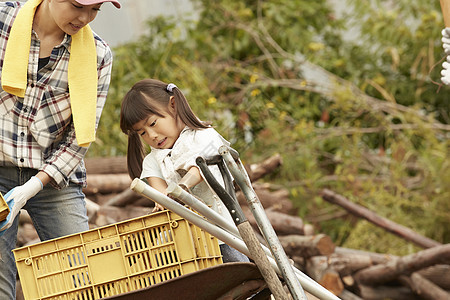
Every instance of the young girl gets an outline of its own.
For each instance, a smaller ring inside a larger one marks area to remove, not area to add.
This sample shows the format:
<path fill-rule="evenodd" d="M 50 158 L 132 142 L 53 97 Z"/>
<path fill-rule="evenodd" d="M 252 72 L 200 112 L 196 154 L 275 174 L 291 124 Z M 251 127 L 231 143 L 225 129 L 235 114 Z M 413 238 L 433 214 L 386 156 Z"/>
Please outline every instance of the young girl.
<path fill-rule="evenodd" d="M 212 190 L 203 179 L 200 171 L 195 162 L 198 156 L 208 157 L 218 155 L 219 146 L 230 144 L 207 123 L 202 121 L 194 114 L 182 92 L 173 83 L 169 84 L 153 79 L 144 79 L 135 84 L 125 96 L 122 103 L 120 122 L 121 130 L 128 135 L 128 146 L 127 161 L 129 174 L 133 178 L 139 177 L 146 179 L 150 186 L 165 194 L 168 183 L 173 182 L 191 191 L 193 195 L 197 196 L 213 209 L 231 222 L 233 222 L 227 209 L 220 199 Z M 220 245 L 224 262 L 237 261 L 249 261 L 246 256 L 225 244 Z M 211 170 L 219 182 L 223 182 L 220 172 L 216 166 L 212 166 Z M 145 157 L 144 142 L 151 147 L 151 152 Z M 164 210 L 162 206 L 156 203 L 153 211 Z"/>

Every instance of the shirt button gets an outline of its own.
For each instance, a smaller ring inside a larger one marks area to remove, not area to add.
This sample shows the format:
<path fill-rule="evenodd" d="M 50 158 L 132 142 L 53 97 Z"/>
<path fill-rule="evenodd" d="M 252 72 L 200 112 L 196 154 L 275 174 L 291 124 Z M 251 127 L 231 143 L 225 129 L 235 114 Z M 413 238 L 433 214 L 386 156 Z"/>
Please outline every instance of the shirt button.
<path fill-rule="evenodd" d="M 28 109 L 27 111 L 27 108 L 24 108 L 24 112 L 27 113 Z"/>
<path fill-rule="evenodd" d="M 22 162 L 23 164 L 24 160 L 23 157 L 22 159 L 21 157 L 20 162 Z"/>
<path fill-rule="evenodd" d="M 31 83 L 31 87 L 34 88 L 35 84 L 34 86 L 34 83 Z"/>
<path fill-rule="evenodd" d="M 23 132 L 21 132 L 20 135 L 22 137 L 26 134 Z"/>

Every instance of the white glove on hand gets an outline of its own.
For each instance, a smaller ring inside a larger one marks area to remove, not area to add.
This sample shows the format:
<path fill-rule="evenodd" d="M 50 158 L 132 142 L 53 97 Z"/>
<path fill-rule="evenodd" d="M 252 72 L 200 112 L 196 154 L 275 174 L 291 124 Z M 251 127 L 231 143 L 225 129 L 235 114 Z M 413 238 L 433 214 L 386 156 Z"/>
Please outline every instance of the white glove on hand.
<path fill-rule="evenodd" d="M 0 222 L 0 235 L 2 235 L 4 231 L 10 227 L 20 210 L 26 204 L 28 200 L 34 196 L 43 189 L 43 185 L 40 179 L 33 175 L 25 184 L 16 187 L 9 191 L 5 196 L 5 200 L 10 208 L 10 212 L 8 215 L 6 220 Z"/>
<path fill-rule="evenodd" d="M 441 80 L 445 85 L 449 85 L 450 83 L 450 57 L 448 56 L 450 53 L 450 27 L 447 27 L 442 30 L 441 35 L 442 33 L 442 44 L 444 51 L 447 55 L 446 61 L 444 61 L 442 65 L 443 69 L 441 72 Z"/>

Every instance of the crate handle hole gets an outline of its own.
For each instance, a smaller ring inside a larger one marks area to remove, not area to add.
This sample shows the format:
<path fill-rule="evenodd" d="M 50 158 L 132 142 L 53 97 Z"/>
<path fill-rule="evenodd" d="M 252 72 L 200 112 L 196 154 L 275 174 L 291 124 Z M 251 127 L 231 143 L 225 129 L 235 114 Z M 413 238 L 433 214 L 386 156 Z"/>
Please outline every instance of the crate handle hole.
<path fill-rule="evenodd" d="M 24 261 L 26 265 L 30 266 L 32 263 L 32 259 L 30 258 L 26 258 L 28 259 L 24 259 L 26 260 Z"/>

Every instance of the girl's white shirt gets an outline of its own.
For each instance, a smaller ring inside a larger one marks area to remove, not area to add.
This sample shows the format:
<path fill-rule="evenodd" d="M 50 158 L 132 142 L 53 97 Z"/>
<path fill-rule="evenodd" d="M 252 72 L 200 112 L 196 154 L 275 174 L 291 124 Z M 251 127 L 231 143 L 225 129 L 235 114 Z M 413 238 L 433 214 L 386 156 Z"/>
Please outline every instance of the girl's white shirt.
<path fill-rule="evenodd" d="M 219 154 L 218 149 L 223 145 L 229 146 L 231 144 L 223 138 L 217 131 L 212 128 L 202 129 L 192 129 L 185 127 L 181 132 L 179 137 L 171 149 L 158 149 L 152 148 L 150 153 L 146 156 L 143 162 L 143 170 L 141 174 L 141 178 L 157 177 L 165 180 L 168 185 L 171 182 L 178 183 L 191 167 L 198 167 L 195 161 L 198 156 L 202 156 L 206 159 Z M 207 183 L 203 177 L 204 180 L 191 189 L 192 194 L 199 198 L 210 207 L 228 220 L 233 224 L 233 221 L 227 209 L 221 200 Z M 223 179 L 220 170 L 216 165 L 208 166 L 217 181 L 223 185 Z"/>

